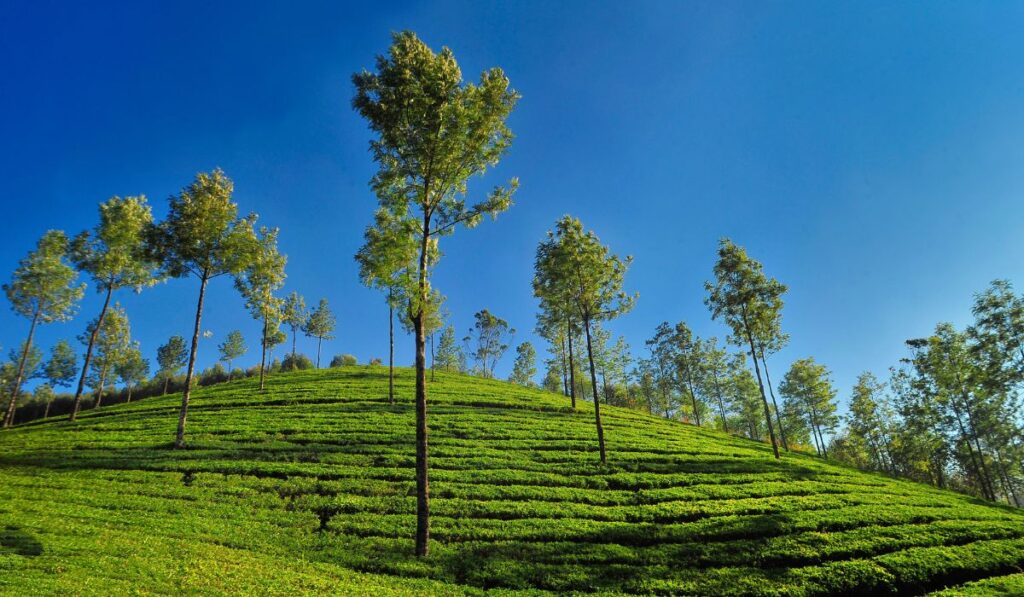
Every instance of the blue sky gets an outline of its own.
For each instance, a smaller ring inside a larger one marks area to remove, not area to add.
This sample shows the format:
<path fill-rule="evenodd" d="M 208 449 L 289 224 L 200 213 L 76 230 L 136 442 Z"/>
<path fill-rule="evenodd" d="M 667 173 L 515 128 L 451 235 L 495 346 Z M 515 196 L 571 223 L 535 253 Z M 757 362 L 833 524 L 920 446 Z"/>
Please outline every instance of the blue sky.
<path fill-rule="evenodd" d="M 288 286 L 314 302 L 326 296 L 339 315 L 338 339 L 325 345 L 324 354 L 355 353 L 361 360 L 386 355 L 386 310 L 379 294 L 360 286 L 353 258 L 376 204 L 367 184 L 375 168 L 366 149 L 370 133 L 351 107 L 351 76 L 387 49 L 390 31 L 413 29 L 433 48 L 452 47 L 467 79 L 500 65 L 523 97 L 509 123 L 518 138 L 492 178 L 475 182 L 477 193 L 513 175 L 522 181 L 514 207 L 497 221 L 443 240 L 445 256 L 435 276 L 461 337 L 481 307 L 505 317 L 518 329 L 517 340 L 531 339 L 536 305 L 529 286 L 535 245 L 561 214 L 575 214 L 616 251 L 636 257 L 626 285 L 641 294 L 635 310 L 612 325 L 638 353 L 658 322 L 685 320 L 701 335 L 725 335 L 702 304 L 719 237 L 730 236 L 790 287 L 783 321 L 792 343 L 772 361 L 776 380 L 794 359 L 811 355 L 831 368 L 844 401 L 859 371 L 883 373 L 904 354 L 903 339 L 927 334 L 938 321 L 969 322 L 971 297 L 995 277 L 1021 282 L 1024 179 L 1024 4 L 996 3 L 788 2 L 531 3 L 131 2 L 98 10 L 86 4 L 11 1 L 0 6 L 0 198 L 5 208 L 0 271 L 9 272 L 45 229 L 58 228 L 74 233 L 94 224 L 97 203 L 112 195 L 147 194 L 158 215 L 196 172 L 220 166 L 235 180 L 238 205 L 281 230 L 281 249 L 289 255 Z M 175 279 L 140 295 L 120 294 L 149 359 L 168 336 L 190 332 L 198 283 Z M 214 280 L 203 326 L 215 335 L 201 344 L 201 366 L 216 361 L 216 344 L 237 327 L 249 337 L 253 362 L 258 330 L 227 280 Z M 92 288 L 77 320 L 42 329 L 41 344 L 76 336 L 100 306 Z M 4 351 L 20 342 L 29 324 L 5 309 L 0 315 Z M 412 362 L 411 339 L 399 338 L 397 360 Z M 508 374 L 512 351 L 498 369 Z"/>

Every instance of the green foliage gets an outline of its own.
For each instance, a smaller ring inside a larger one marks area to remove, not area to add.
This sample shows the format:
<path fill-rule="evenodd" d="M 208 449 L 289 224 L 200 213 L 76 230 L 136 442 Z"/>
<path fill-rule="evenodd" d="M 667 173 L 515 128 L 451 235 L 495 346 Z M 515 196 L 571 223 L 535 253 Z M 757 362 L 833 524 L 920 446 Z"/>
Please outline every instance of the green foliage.
<path fill-rule="evenodd" d="M 65 340 L 60 340 L 51 347 L 49 360 L 45 363 L 43 374 L 51 387 L 67 387 L 72 384 L 77 374 L 77 355 L 69 343 Z"/>
<path fill-rule="evenodd" d="M 38 241 L 36 249 L 19 262 L 19 267 L 13 272 L 11 283 L 3 285 L 3 289 L 15 313 L 28 318 L 38 317 L 39 323 L 65 322 L 74 316 L 76 304 L 83 296 L 85 284 L 75 285 L 77 273 L 67 262 L 69 244 L 66 236 L 62 231 L 50 230 Z"/>
<path fill-rule="evenodd" d="M 777 462 L 766 445 L 620 408 L 604 407 L 612 456 L 603 468 L 593 460 L 591 403 L 573 413 L 563 396 L 440 371 L 433 393 L 433 541 L 430 559 L 415 559 L 409 531 L 415 517 L 413 431 L 414 405 L 381 401 L 387 386 L 387 370 L 350 367 L 276 375 L 259 394 L 256 379 L 196 390 L 205 408 L 193 410 L 191 450 L 167 451 L 164 432 L 173 396 L 116 407 L 116 418 L 87 410 L 73 428 L 75 450 L 67 449 L 71 424 L 61 420 L 19 427 L 0 436 L 0 501 L 8 511 L 0 534 L 1 588 L 7 593 L 84 593 L 99 585 L 106 592 L 282 593 L 467 594 L 506 590 L 621 593 L 794 595 L 923 593 L 948 587 L 959 594 L 988 587 L 1020 587 L 1018 567 L 1024 562 L 1024 520 L 1018 512 L 919 484 L 861 472 L 797 453 Z M 412 384 L 414 371 L 399 367 L 398 384 Z M 191 572 L 181 576 L 183 557 Z"/>
<path fill-rule="evenodd" d="M 533 380 L 537 373 L 536 360 L 536 351 L 530 342 L 522 342 L 516 349 L 516 357 L 510 377 L 509 381 L 516 384 L 529 387 L 534 387 L 538 384 Z"/>
<path fill-rule="evenodd" d="M 162 377 L 169 377 L 177 374 L 187 363 L 189 348 L 186 346 L 185 339 L 181 336 L 176 335 L 169 338 L 168 342 L 158 347 L 157 354 L 157 362 L 160 368 L 158 375 Z"/>
<path fill-rule="evenodd" d="M 281 371 L 294 371 L 312 369 L 316 368 L 313 361 L 305 355 L 300 353 L 290 353 L 282 360 L 281 367 Z"/>
<path fill-rule="evenodd" d="M 329 366 L 332 368 L 354 366 L 358 364 L 358 360 L 354 355 L 348 354 L 337 355 L 332 358 Z"/>
<path fill-rule="evenodd" d="M 102 392 L 107 382 L 114 377 L 116 369 L 132 348 L 131 329 L 127 314 L 119 303 L 115 303 L 105 315 L 96 335 L 93 357 L 91 361 L 88 380 L 91 387 L 98 391 L 97 405 L 102 397 Z M 89 322 L 86 329 L 78 338 L 83 345 L 87 346 L 97 325 L 97 318 Z"/>
<path fill-rule="evenodd" d="M 248 350 L 242 333 L 238 330 L 234 330 L 230 332 L 222 343 L 217 346 L 220 354 L 220 360 L 227 363 L 228 369 L 231 370 L 231 363 L 236 359 L 244 355 Z"/>
<path fill-rule="evenodd" d="M 486 308 L 474 314 L 474 326 L 464 341 L 469 342 L 475 340 L 476 347 L 471 353 L 476 365 L 476 370 L 483 376 L 487 378 L 494 378 L 494 369 L 497 363 L 509 347 L 508 343 L 516 331 L 509 326 L 507 321 L 490 313 Z"/>
<path fill-rule="evenodd" d="M 779 389 L 787 408 L 804 418 L 819 451 L 827 456 L 825 433 L 833 433 L 838 423 L 836 399 L 837 392 L 832 385 L 829 370 L 811 357 L 795 361 L 781 383 Z"/>
<path fill-rule="evenodd" d="M 442 331 L 434 358 L 433 364 L 437 370 L 452 372 L 460 372 L 465 370 L 465 356 L 461 348 L 457 343 L 454 326 L 448 324 Z"/>
<path fill-rule="evenodd" d="M 159 281 L 156 271 L 159 265 L 158 258 L 149 249 L 146 237 L 153 225 L 152 213 L 145 196 L 120 198 L 116 196 L 99 205 L 99 222 L 92 231 L 81 232 L 71 243 L 71 256 L 77 268 L 91 275 L 96 283 L 98 291 L 103 292 L 129 287 L 139 291 Z"/>

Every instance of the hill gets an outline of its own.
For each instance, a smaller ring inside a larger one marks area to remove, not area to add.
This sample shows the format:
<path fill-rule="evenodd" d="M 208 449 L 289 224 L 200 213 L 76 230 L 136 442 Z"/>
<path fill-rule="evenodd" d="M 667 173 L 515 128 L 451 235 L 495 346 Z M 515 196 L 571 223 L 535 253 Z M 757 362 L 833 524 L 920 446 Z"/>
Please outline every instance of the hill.
<path fill-rule="evenodd" d="M 574 414 L 563 397 L 502 382 L 439 373 L 431 389 L 432 557 L 418 561 L 413 555 L 414 513 L 412 371 L 399 370 L 398 391 L 404 402 L 387 404 L 385 369 L 355 367 L 277 375 L 261 395 L 249 379 L 197 390 L 190 412 L 189 450 L 172 451 L 179 395 L 86 412 L 76 424 L 55 420 L 28 423 L 0 435 L 0 590 L 12 594 L 224 593 L 461 594 L 483 591 L 624 592 L 779 595 L 921 593 L 952 587 L 952 594 L 1024 594 L 1024 515 L 957 494 L 837 466 L 809 456 L 790 454 L 775 462 L 769 446 L 611 406 L 604 415 L 610 463 L 598 465 L 591 409 L 585 404 Z"/>

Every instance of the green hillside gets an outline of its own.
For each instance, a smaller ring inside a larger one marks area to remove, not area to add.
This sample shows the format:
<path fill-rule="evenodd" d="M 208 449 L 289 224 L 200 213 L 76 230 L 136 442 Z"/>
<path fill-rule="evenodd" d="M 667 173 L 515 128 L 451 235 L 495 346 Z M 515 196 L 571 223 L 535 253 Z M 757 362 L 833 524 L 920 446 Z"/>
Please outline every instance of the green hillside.
<path fill-rule="evenodd" d="M 197 390 L 190 413 L 188 451 L 171 450 L 180 396 L 170 396 L 85 413 L 76 425 L 59 420 L 23 425 L 0 436 L 0 591 L 13 594 L 223 593 L 464 594 L 484 589 L 774 595 L 922 593 L 953 587 L 952 593 L 1011 594 L 1024 592 L 1024 515 L 959 495 L 829 464 L 808 456 L 788 455 L 776 463 L 768 446 L 622 409 L 607 408 L 608 466 L 598 465 L 591 411 L 586 404 L 575 414 L 561 396 L 463 376 L 439 374 L 430 388 L 433 542 L 428 560 L 413 558 L 414 513 L 412 371 L 401 369 L 398 387 L 406 402 L 386 403 L 386 369 L 351 368 L 277 375 L 260 395 L 250 379 Z"/>

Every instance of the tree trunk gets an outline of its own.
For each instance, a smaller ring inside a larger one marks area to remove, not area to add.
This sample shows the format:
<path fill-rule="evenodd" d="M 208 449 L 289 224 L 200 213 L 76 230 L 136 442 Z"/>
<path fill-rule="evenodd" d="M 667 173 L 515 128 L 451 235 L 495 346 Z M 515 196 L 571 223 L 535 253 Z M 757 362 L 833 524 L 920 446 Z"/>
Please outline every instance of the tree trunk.
<path fill-rule="evenodd" d="M 954 406 L 951 399 L 950 403 L 953 408 L 954 414 L 960 430 L 962 438 L 968 449 L 973 467 L 980 483 L 982 491 L 986 498 L 995 501 L 982 474 L 981 468 L 978 463 L 974 450 L 971 444 L 970 437 L 964 425 L 958 409 Z"/>
<path fill-rule="evenodd" d="M 568 345 L 570 390 L 571 404 L 573 410 L 576 410 L 576 390 L 575 369 L 574 358 L 573 337 L 571 325 L 571 319 L 568 325 L 569 332 L 568 337 Z"/>
<path fill-rule="evenodd" d="M 431 384 L 435 381 L 435 368 L 434 339 L 434 335 L 432 332 L 430 335 L 430 354 L 431 362 L 430 366 L 431 374 Z"/>
<path fill-rule="evenodd" d="M 563 337 L 560 342 L 560 346 L 562 369 L 563 392 L 566 397 L 569 397 L 568 376 L 566 354 L 565 338 Z"/>
<path fill-rule="evenodd" d="M 34 336 L 34 332 L 38 322 L 42 309 L 42 304 L 40 303 L 33 316 L 29 333 L 24 345 L 15 382 L 4 420 L 3 427 L 8 428 L 13 425 L 16 411 L 16 403 L 25 375 L 25 369 L 29 352 L 31 348 Z"/>
<path fill-rule="evenodd" d="M 316 368 L 319 369 L 320 367 L 320 361 L 322 342 L 323 337 L 318 337 L 318 345 L 316 363 Z"/>
<path fill-rule="evenodd" d="M 101 370 L 97 395 L 95 406 L 93 407 L 97 409 L 101 407 L 102 403 L 102 399 L 105 386 L 105 379 L 107 372 L 107 364 L 104 364 Z"/>
<path fill-rule="evenodd" d="M 764 408 L 764 413 L 770 440 L 775 458 L 779 460 L 780 456 L 776 441 L 770 411 L 761 376 L 754 342 L 747 319 L 746 310 L 744 306 L 743 311 L 743 321 L 747 336 L 750 349 L 750 353 L 755 367 L 755 371 Z"/>
<path fill-rule="evenodd" d="M 162 395 L 166 395 L 168 391 L 169 382 L 170 380 L 170 376 L 168 375 L 166 376 L 165 377 L 165 382 L 164 382 Z"/>
<path fill-rule="evenodd" d="M 606 453 L 603 429 L 600 412 L 600 400 L 599 398 L 595 366 L 593 357 L 591 336 L 589 327 L 590 323 L 589 318 L 584 318 L 584 326 L 586 334 L 587 348 L 590 373 L 592 383 L 594 410 L 595 408 L 595 419 L 598 438 L 600 457 L 601 464 L 606 464 Z"/>
<path fill-rule="evenodd" d="M 604 398 L 605 404 L 610 404 L 608 383 L 606 370 L 602 369 L 601 378 L 602 376 L 602 387 Z"/>
<path fill-rule="evenodd" d="M 48 418 L 48 414 L 49 414 L 53 399 L 52 400 L 52 396 L 47 402 L 44 412 L 44 419 Z"/>
<path fill-rule="evenodd" d="M 131 383 L 127 384 L 127 399 L 126 403 L 130 403 L 131 402 L 133 387 Z"/>
<path fill-rule="evenodd" d="M 693 409 L 695 422 L 698 427 L 701 426 L 700 414 L 692 379 L 689 372 L 689 368 L 687 368 L 687 384 L 689 392 L 691 396 L 691 401 Z"/>
<path fill-rule="evenodd" d="M 727 422 L 726 412 L 724 406 L 724 402 L 719 382 L 717 369 L 713 373 L 713 375 L 716 393 L 720 406 L 720 410 L 722 418 L 724 432 L 729 433 Z"/>
<path fill-rule="evenodd" d="M 189 400 L 191 392 L 200 333 L 201 319 L 206 287 L 208 282 L 208 276 L 205 269 L 202 276 L 194 325 L 194 329 L 183 394 L 175 443 L 174 448 L 179 449 L 184 448 L 184 438 Z"/>
<path fill-rule="evenodd" d="M 822 456 L 826 459 L 828 458 L 827 451 L 822 433 L 821 434 L 820 423 L 815 409 L 813 403 L 808 404 L 812 419 L 812 431 L 817 434 L 818 441 L 821 447 L 820 449 Z"/>
<path fill-rule="evenodd" d="M 394 389 L 394 324 L 393 306 L 389 299 L 389 403 L 395 404 Z"/>
<path fill-rule="evenodd" d="M 260 374 L 259 387 L 260 391 L 264 391 L 265 387 L 265 370 L 267 346 L 268 330 L 268 320 L 266 316 L 264 316 L 261 347 L 262 347 L 261 355 Z"/>
<path fill-rule="evenodd" d="M 781 418 L 781 413 L 778 406 L 774 392 L 763 350 L 761 351 L 761 360 L 765 373 L 765 377 L 769 390 L 776 415 L 776 420 L 778 425 L 780 437 L 783 447 L 787 452 L 789 451 L 788 444 L 783 424 Z"/>
<path fill-rule="evenodd" d="M 425 372 L 425 319 L 424 307 L 427 296 L 427 258 L 429 242 L 430 216 L 428 211 L 424 215 L 419 261 L 418 284 L 419 299 L 418 304 L 419 311 L 413 319 L 415 332 L 416 394 L 416 474 L 417 496 L 417 528 L 415 544 L 415 554 L 421 558 L 429 554 L 429 471 L 427 409 L 427 382 Z"/>
<path fill-rule="evenodd" d="M 996 501 L 995 488 L 991 474 L 985 461 L 985 456 L 981 446 L 978 432 L 974 420 L 966 394 L 962 394 L 965 402 L 964 406 L 968 421 L 968 424 L 972 433 L 978 453 L 985 479 L 988 485 L 990 494 L 992 495 L 992 500 Z"/>
<path fill-rule="evenodd" d="M 75 395 L 72 409 L 68 420 L 75 421 L 80 408 L 80 403 L 84 390 L 85 382 L 93 351 L 96 338 L 105 318 L 108 309 L 112 294 L 113 287 L 108 285 L 104 303 L 93 330 L 90 335 L 84 360 L 82 371 Z"/>

